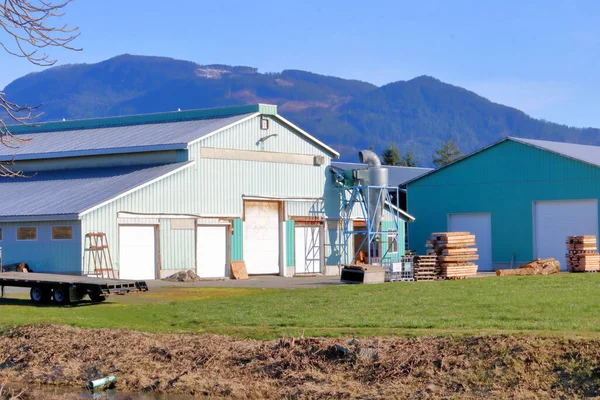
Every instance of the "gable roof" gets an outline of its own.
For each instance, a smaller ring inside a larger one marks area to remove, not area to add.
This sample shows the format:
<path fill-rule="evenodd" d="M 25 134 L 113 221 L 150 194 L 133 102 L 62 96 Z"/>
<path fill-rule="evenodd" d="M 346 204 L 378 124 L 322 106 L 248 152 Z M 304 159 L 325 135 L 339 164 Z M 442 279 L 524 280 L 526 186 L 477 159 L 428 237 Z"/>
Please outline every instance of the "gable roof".
<path fill-rule="evenodd" d="M 583 145 L 565 142 L 558 142 L 512 137 L 507 137 L 464 156 L 444 166 L 438 168 L 404 183 L 404 185 L 410 184 L 436 172 L 451 166 L 495 146 L 507 141 L 510 141 L 537 148 L 542 150 L 551 152 L 561 156 L 569 158 L 595 166 L 600 168 L 600 146 Z"/>
<path fill-rule="evenodd" d="M 109 154 L 164 150 L 186 149 L 189 142 L 257 114 L 242 114 L 227 117 L 163 123 L 153 123 L 124 126 L 113 126 L 67 130 L 60 130 L 38 133 L 28 133 L 18 134 L 18 138 L 25 139 L 31 139 L 31 141 L 21 144 L 16 148 L 4 146 L 0 146 L 0 161 L 11 160 L 14 156 L 16 160 L 22 160 Z"/>
<path fill-rule="evenodd" d="M 168 176 L 192 165 L 193 161 L 166 165 L 148 166 L 82 169 L 54 171 L 44 171 L 21 178 L 0 177 L 0 192 L 2 196 L 3 206 L 0 210 L 0 221 L 24 221 L 30 218 L 34 220 L 69 220 L 78 219 L 80 214 L 111 201 L 125 194 Z"/>
<path fill-rule="evenodd" d="M 16 125 L 9 127 L 11 132 L 21 139 L 30 140 L 12 147 L 0 146 L 0 161 L 37 159 L 151 151 L 187 149 L 188 145 L 248 119 L 261 115 L 267 115 L 278 119 L 285 123 L 315 144 L 323 148 L 334 156 L 339 157 L 337 152 L 309 134 L 278 115 L 276 105 L 258 104 L 252 105 L 127 116 L 56 122 L 47 122 L 31 126 Z"/>
<path fill-rule="evenodd" d="M 388 180 L 390 185 L 399 186 L 410 180 L 411 180 L 433 170 L 430 168 L 410 167 L 382 165 L 382 168 L 386 168 L 388 171 Z M 360 169 L 367 169 L 369 165 L 361 163 L 337 162 L 331 162 L 332 166 L 343 170 Z"/>

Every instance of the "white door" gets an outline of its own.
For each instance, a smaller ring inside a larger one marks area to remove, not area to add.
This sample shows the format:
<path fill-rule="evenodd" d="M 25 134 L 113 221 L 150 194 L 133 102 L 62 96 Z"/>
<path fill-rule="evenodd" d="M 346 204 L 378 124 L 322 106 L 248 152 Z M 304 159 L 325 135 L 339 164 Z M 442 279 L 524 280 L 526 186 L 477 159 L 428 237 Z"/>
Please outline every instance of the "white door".
<path fill-rule="evenodd" d="M 120 226 L 119 233 L 119 254 L 120 268 L 119 275 L 120 279 L 132 279 L 137 280 L 152 279 L 156 279 L 156 273 L 155 226 Z"/>
<path fill-rule="evenodd" d="M 295 274 L 320 273 L 321 271 L 321 257 L 320 234 L 320 226 L 301 226 L 299 227 L 295 227 Z"/>
<path fill-rule="evenodd" d="M 474 235 L 479 259 L 474 263 L 477 263 L 479 271 L 492 271 L 492 245 L 491 222 L 491 214 L 487 213 L 475 213 L 471 214 L 449 214 L 448 223 L 448 231 L 453 232 L 469 232 Z"/>
<path fill-rule="evenodd" d="M 279 240 L 280 230 L 279 205 L 277 202 L 255 201 L 247 201 L 245 204 L 245 219 L 243 223 L 243 247 L 244 259 L 248 274 L 279 274 Z"/>
<path fill-rule="evenodd" d="M 203 278 L 216 278 L 228 276 L 227 261 L 227 226 L 197 226 L 197 274 Z"/>
<path fill-rule="evenodd" d="M 555 258 L 560 262 L 562 270 L 566 270 L 566 240 L 568 236 L 579 235 L 598 235 L 598 206 L 596 200 L 575 201 L 547 201 L 534 203 L 534 242 L 535 246 L 534 253 L 534 258 Z"/>

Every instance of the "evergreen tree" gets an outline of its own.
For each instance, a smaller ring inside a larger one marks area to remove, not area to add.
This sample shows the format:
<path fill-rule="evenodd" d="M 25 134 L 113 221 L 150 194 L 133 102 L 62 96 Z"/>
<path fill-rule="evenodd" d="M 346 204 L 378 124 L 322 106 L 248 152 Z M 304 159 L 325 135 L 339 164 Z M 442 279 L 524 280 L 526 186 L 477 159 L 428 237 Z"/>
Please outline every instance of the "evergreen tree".
<path fill-rule="evenodd" d="M 441 147 L 435 151 L 436 154 L 433 159 L 433 163 L 438 167 L 444 166 L 454 161 L 460 157 L 462 153 L 458 147 L 453 139 L 449 139 L 443 143 Z"/>
<path fill-rule="evenodd" d="M 412 167 L 417 167 L 417 164 L 413 157 L 412 153 L 409 150 L 405 155 L 398 164 L 399 166 Z"/>
<path fill-rule="evenodd" d="M 401 159 L 401 155 L 399 150 L 396 144 L 392 142 L 386 149 L 382 154 L 382 164 L 385 165 L 396 166 L 400 164 Z"/>

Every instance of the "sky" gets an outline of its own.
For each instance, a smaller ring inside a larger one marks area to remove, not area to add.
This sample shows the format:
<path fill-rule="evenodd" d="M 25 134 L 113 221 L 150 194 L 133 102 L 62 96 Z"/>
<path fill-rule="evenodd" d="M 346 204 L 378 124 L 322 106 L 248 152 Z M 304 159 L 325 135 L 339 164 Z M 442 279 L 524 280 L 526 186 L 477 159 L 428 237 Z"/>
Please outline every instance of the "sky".
<path fill-rule="evenodd" d="M 365 81 L 380 85 L 428 74 L 450 84 L 467 88 L 493 101 L 520 109 L 534 117 L 578 127 L 600 127 L 600 2 L 584 0 L 496 0 L 410 1 L 304 0 L 300 1 L 262 0 L 251 1 L 159 0 L 76 0 L 67 6 L 60 21 L 79 28 L 81 35 L 73 44 L 84 49 L 78 52 L 51 49 L 48 54 L 58 59 L 57 65 L 73 63 L 94 63 L 122 54 L 166 56 L 206 64 L 246 65 L 258 68 L 260 72 L 278 72 L 284 69 L 297 69 Z M 0 51 L 0 88 L 24 74 L 41 69 Z"/>

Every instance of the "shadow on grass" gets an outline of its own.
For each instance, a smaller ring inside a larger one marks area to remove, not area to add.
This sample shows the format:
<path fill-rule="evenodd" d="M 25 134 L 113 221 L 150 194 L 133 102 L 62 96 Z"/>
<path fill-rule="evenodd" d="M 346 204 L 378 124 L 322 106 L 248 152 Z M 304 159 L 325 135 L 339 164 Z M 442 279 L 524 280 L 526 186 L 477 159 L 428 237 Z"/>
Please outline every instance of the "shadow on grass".
<path fill-rule="evenodd" d="M 6 305 L 11 306 L 19 306 L 41 308 L 76 308 L 89 306 L 101 304 L 102 303 L 95 303 L 89 300 L 85 300 L 78 302 L 66 305 L 58 305 L 52 302 L 47 303 L 43 304 L 37 304 L 33 303 L 30 299 L 10 298 L 0 298 L 0 306 Z"/>

